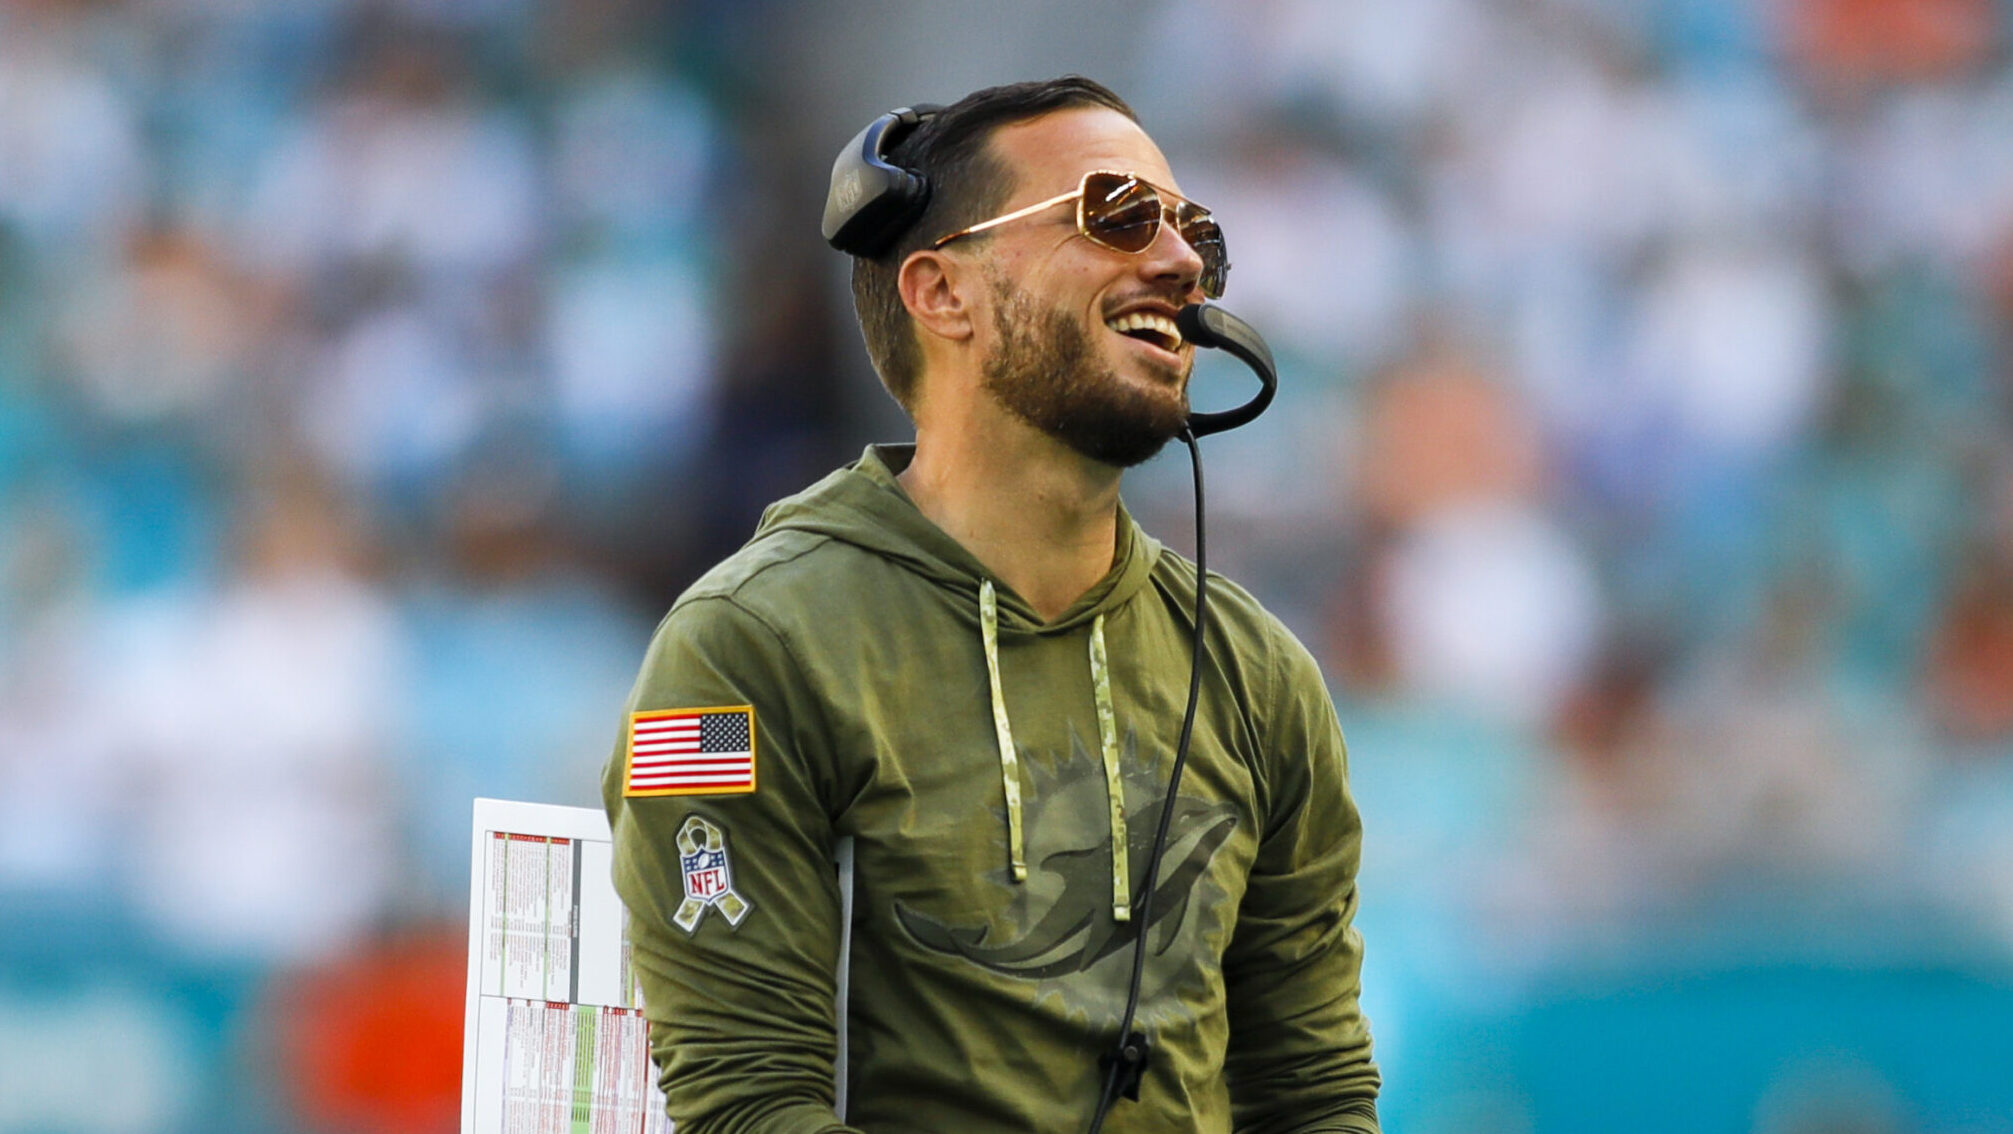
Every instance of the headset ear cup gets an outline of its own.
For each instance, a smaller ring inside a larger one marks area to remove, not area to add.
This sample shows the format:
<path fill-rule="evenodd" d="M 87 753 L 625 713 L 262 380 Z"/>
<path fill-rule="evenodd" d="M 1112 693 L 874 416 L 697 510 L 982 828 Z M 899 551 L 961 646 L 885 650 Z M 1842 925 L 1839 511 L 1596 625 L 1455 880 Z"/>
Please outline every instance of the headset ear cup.
<path fill-rule="evenodd" d="M 926 177 L 888 162 L 887 154 L 914 128 L 936 113 L 935 106 L 896 109 L 872 121 L 841 150 L 834 163 L 821 226 L 822 235 L 835 249 L 869 259 L 885 251 L 926 209 L 931 191 Z"/>

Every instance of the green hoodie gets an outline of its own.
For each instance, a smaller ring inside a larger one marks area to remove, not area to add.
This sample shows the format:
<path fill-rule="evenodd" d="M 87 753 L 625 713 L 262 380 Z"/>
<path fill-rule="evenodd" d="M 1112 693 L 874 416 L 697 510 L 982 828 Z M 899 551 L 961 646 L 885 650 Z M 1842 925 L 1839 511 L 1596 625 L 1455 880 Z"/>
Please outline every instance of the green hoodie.
<path fill-rule="evenodd" d="M 913 450 L 887 445 L 768 510 L 753 540 L 684 593 L 659 627 L 631 698 L 629 722 L 604 780 L 616 865 L 662 1084 L 680 1132 L 1055 1132 L 1086 1129 L 1126 997 L 1132 920 L 1186 702 L 1196 572 L 1120 513 L 1117 558 L 1108 576 L 1049 624 L 913 506 L 894 478 Z M 1344 744 L 1314 659 L 1244 591 L 1212 575 L 1210 634 L 1195 732 L 1153 904 L 1138 1022 L 1155 1046 L 1139 1100 L 1117 1102 L 1107 1131 L 1374 1131 L 1378 1077 L 1358 1002 L 1360 941 L 1352 926 L 1361 827 L 1346 789 Z M 647 755 L 632 772 L 630 750 L 655 751 L 650 725 L 703 719 L 709 760 L 725 751 L 723 776 L 684 773 L 690 794 L 665 794 Z M 849 837 L 854 857 L 849 1009 L 838 1022 L 842 898 L 832 856 Z M 847 1124 L 835 1116 L 835 1070 L 844 1028 Z"/>

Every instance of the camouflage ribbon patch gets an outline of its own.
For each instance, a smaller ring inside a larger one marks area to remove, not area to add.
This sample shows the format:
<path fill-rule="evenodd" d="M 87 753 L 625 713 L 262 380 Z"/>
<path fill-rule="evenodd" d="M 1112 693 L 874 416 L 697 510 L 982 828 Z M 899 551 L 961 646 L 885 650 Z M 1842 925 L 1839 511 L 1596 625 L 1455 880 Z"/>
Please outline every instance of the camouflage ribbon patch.
<path fill-rule="evenodd" d="M 738 926 L 752 906 L 735 892 L 724 831 L 696 814 L 688 816 L 676 836 L 685 896 L 672 920 L 689 934 L 693 933 L 709 908 L 717 908 L 731 927 Z"/>

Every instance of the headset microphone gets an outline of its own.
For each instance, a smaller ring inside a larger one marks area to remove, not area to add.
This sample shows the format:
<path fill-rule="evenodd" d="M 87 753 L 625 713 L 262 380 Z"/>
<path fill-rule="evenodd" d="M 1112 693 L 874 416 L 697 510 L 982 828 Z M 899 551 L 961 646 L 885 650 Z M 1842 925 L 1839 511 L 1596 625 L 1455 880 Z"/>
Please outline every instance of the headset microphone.
<path fill-rule="evenodd" d="M 1261 391 L 1243 405 L 1230 410 L 1190 414 L 1189 431 L 1197 438 L 1241 426 L 1255 419 L 1268 407 L 1276 394 L 1277 374 L 1271 351 L 1262 338 L 1248 323 L 1219 306 L 1208 304 L 1194 304 L 1183 308 L 1176 314 L 1176 324 L 1184 340 L 1204 347 L 1224 349 L 1251 367 L 1261 382 Z"/>

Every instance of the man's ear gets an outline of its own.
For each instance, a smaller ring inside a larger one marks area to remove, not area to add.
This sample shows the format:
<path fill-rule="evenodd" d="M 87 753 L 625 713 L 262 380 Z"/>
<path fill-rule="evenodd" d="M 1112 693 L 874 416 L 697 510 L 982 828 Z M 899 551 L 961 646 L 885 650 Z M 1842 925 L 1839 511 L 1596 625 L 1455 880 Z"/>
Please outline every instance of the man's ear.
<path fill-rule="evenodd" d="M 969 293 L 977 275 L 968 266 L 939 251 L 924 249 L 910 254 L 899 267 L 897 281 L 899 294 L 911 316 L 921 328 L 944 339 L 962 341 L 971 338 L 973 333 L 973 313 Z"/>

